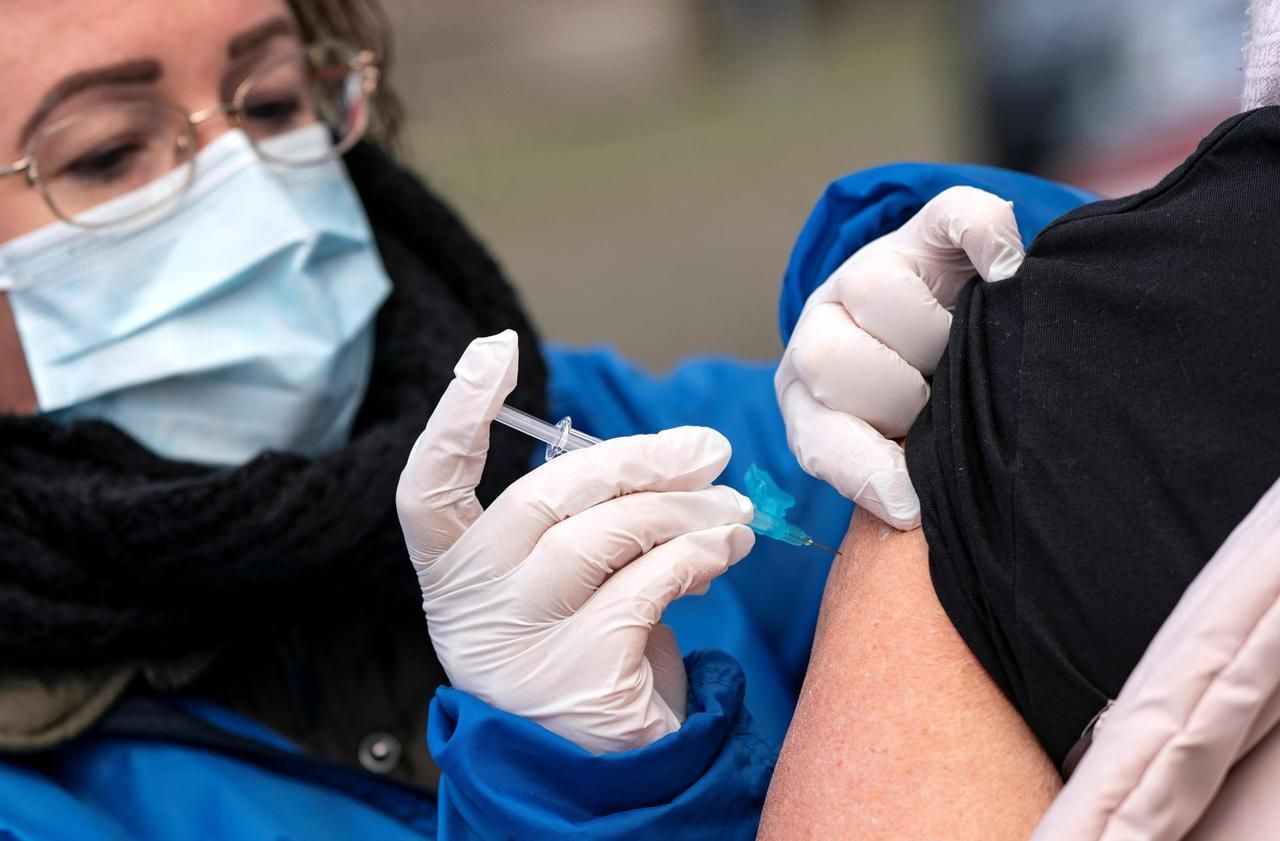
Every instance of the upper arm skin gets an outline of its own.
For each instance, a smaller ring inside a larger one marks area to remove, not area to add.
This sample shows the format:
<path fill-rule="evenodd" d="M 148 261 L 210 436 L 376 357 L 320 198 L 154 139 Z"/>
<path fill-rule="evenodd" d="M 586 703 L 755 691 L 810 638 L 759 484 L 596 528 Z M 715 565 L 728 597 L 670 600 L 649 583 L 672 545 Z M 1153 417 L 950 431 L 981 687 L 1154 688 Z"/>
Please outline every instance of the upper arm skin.
<path fill-rule="evenodd" d="M 1028 838 L 1060 787 L 1060 778 L 1029 729 L 956 632 L 933 591 L 928 566 L 928 551 L 921 531 L 896 532 L 859 509 L 828 580 L 805 684 L 767 796 L 759 837 L 763 839 L 839 838 L 911 840 L 932 839 L 997 841 Z"/>

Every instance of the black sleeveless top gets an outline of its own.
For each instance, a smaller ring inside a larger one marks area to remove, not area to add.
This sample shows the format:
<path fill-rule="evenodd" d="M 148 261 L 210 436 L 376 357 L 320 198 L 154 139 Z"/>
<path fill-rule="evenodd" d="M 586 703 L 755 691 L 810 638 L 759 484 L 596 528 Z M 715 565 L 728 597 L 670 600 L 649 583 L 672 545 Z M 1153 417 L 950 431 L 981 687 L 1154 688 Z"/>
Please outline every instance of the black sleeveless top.
<path fill-rule="evenodd" d="M 947 352 L 935 374 L 931 401 L 911 431 L 906 446 L 909 471 L 920 496 L 934 589 L 956 628 L 1059 765 L 1091 719 L 1120 688 L 1184 590 L 1280 473 L 1280 106 L 1231 117 L 1206 138 L 1192 157 L 1155 188 L 1131 197 L 1088 205 L 1051 223 L 1035 240 L 1018 275 L 1004 282 L 969 285 L 956 308 Z"/>

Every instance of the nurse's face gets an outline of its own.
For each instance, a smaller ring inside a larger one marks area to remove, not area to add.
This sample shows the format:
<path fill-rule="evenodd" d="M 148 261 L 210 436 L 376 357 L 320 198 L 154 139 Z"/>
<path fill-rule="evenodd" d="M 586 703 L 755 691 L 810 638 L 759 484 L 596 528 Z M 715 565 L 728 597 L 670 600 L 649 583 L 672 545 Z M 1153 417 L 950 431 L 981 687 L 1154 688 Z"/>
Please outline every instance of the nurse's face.
<path fill-rule="evenodd" d="M 21 160 L 28 154 L 30 139 L 47 126 L 104 103 L 162 101 L 195 112 L 228 100 L 238 83 L 264 63 L 298 43 L 286 0 L 218 0 L 209 3 L 190 0 L 0 0 L 4 28 L 8 35 L 0 49 L 0 90 L 4 90 L 5 106 L 0 112 L 0 166 Z M 0 413 L 31 413 L 36 403 L 7 300 L 0 294 Z M 49 224 L 57 219 L 38 191 L 21 175 L 0 178 L 0 243 Z M 114 143 L 105 135 L 102 148 L 55 157 L 63 176 L 80 181 L 86 190 L 103 189 L 92 182 L 115 177 L 129 152 L 127 137 Z M 227 129 L 220 117 L 200 125 L 198 141 L 203 146 Z"/>

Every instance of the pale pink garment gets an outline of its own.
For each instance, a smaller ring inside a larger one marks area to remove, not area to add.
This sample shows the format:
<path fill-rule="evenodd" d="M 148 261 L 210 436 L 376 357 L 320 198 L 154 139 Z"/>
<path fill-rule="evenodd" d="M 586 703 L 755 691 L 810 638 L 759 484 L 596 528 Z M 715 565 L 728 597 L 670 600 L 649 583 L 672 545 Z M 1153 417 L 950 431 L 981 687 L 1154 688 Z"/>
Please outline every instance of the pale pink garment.
<path fill-rule="evenodd" d="M 1250 11 L 1251 24 L 1249 40 L 1245 48 L 1244 61 L 1245 86 L 1242 102 L 1244 111 L 1263 106 L 1280 104 L 1280 0 L 1253 0 Z"/>
<path fill-rule="evenodd" d="M 1280 480 L 1232 534 L 1190 586 L 1149 647 L 1117 699 L 1095 728 L 1093 743 L 1032 838 L 1036 841 L 1160 841 L 1185 838 L 1224 841 L 1280 837 L 1280 588 Z"/>

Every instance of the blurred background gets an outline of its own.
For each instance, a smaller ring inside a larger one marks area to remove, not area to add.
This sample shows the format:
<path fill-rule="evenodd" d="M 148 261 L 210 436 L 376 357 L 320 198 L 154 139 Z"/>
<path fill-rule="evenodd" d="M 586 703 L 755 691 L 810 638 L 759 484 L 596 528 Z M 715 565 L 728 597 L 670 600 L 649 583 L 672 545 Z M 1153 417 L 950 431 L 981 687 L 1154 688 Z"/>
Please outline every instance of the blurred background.
<path fill-rule="evenodd" d="M 408 108 L 407 159 L 458 209 L 502 261 L 548 339 L 576 344 L 610 343 L 654 371 L 690 354 L 715 353 L 767 360 L 781 352 L 775 313 L 778 287 L 794 238 L 826 183 L 850 171 L 897 160 L 972 161 L 1015 167 L 1117 196 L 1151 185 L 1193 150 L 1198 139 L 1237 107 L 1246 0 L 536 0 L 384 0 L 397 33 L 393 78 Z"/>

